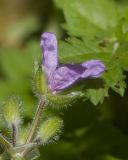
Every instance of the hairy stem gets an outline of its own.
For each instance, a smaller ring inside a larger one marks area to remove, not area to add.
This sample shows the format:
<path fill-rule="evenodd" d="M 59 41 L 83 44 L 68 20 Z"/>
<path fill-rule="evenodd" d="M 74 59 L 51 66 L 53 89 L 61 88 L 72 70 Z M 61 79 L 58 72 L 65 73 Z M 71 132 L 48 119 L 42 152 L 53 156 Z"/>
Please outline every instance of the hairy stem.
<path fill-rule="evenodd" d="M 13 142 L 13 146 L 16 146 L 17 136 L 17 128 L 15 124 L 12 124 L 12 136 Z"/>
<path fill-rule="evenodd" d="M 34 119 L 28 132 L 28 136 L 26 140 L 26 144 L 31 142 L 35 137 L 35 136 L 37 129 L 37 128 L 39 124 L 42 113 L 45 103 L 44 101 L 40 100 L 36 113 L 34 117 Z"/>
<path fill-rule="evenodd" d="M 37 128 L 39 125 L 40 120 L 43 110 L 45 103 L 44 101 L 40 100 L 37 110 L 32 123 L 29 130 L 27 139 L 26 140 L 26 144 L 29 144 L 35 137 L 36 131 L 37 133 Z M 26 149 L 24 152 L 23 150 L 22 157 L 23 157 L 27 156 L 26 155 L 30 150 L 31 149 L 33 148 L 30 148 Z"/>

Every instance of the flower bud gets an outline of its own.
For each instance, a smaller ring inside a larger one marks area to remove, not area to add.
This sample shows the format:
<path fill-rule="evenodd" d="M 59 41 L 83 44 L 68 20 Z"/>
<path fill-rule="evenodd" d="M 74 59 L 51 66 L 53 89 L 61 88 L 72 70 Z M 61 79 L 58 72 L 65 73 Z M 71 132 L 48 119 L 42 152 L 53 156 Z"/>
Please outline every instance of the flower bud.
<path fill-rule="evenodd" d="M 39 131 L 38 136 L 41 140 L 42 143 L 45 144 L 51 142 L 53 140 L 57 140 L 58 138 L 58 134 L 60 133 L 63 126 L 63 122 L 62 119 L 61 119 L 58 117 L 52 117 L 50 118 L 43 123 L 40 127 Z"/>
<path fill-rule="evenodd" d="M 3 114 L 5 119 L 9 126 L 10 128 L 12 125 L 13 124 L 17 125 L 21 122 L 20 111 L 20 103 L 18 101 L 17 97 L 13 96 L 11 97 L 7 100 L 3 106 Z"/>

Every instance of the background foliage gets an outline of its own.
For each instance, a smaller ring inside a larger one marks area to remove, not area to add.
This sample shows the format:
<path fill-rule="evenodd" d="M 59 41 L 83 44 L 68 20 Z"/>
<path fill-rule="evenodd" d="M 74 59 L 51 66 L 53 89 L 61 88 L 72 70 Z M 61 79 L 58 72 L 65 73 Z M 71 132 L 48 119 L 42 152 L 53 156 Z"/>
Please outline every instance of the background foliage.
<path fill-rule="evenodd" d="M 17 3 L 12 3 L 12 8 L 8 8 L 10 2 L 6 0 L 6 3 L 1 0 L 1 4 L 3 4 L 3 15 L 10 20 L 6 21 L 0 18 L 1 22 L 5 27 L 0 29 L 1 34 L 0 43 L 1 47 L 0 52 L 0 97 L 1 105 L 5 98 L 13 94 L 18 94 L 24 102 L 24 107 L 27 123 L 35 110 L 36 101 L 32 92 L 32 74 L 34 59 L 39 59 L 41 62 L 41 50 L 39 46 L 40 34 L 44 31 L 51 31 L 56 33 L 59 39 L 61 36 L 61 41 L 59 41 L 59 58 L 62 63 L 75 62 L 79 63 L 91 59 L 100 59 L 106 64 L 106 72 L 103 74 L 102 79 L 85 82 L 85 89 L 84 89 L 86 101 L 80 100 L 71 107 L 69 107 L 65 110 L 60 110 L 58 111 L 64 120 L 65 125 L 63 134 L 60 141 L 55 144 L 50 144 L 41 148 L 41 159 L 48 160 L 55 159 L 94 160 L 127 160 L 128 158 L 128 109 L 127 75 L 128 67 L 128 49 L 127 45 L 128 41 L 128 1 L 126 0 L 63 0 L 63 4 L 60 0 L 35 2 L 30 0 Z M 57 112 L 53 109 L 48 109 L 45 114 L 50 114 L 50 112 Z M 14 10 L 15 7 L 21 9 L 17 10 Z M 12 16 L 7 16 L 11 13 Z M 31 10 L 29 7 L 31 3 Z"/>

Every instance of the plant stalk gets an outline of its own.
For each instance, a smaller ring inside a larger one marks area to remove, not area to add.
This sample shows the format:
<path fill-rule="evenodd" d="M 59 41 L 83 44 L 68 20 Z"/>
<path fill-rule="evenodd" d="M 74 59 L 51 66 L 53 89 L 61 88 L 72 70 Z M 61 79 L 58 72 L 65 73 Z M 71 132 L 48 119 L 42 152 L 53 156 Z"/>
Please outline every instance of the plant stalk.
<path fill-rule="evenodd" d="M 32 123 L 28 132 L 28 136 L 26 140 L 26 144 L 31 142 L 35 137 L 36 131 L 37 133 L 37 128 L 39 125 L 40 120 L 43 110 L 45 103 L 44 101 L 40 100 L 36 113 L 34 117 L 34 119 Z"/>
<path fill-rule="evenodd" d="M 15 147 L 16 146 L 17 136 L 17 128 L 15 124 L 12 124 L 12 134 L 13 146 Z"/>

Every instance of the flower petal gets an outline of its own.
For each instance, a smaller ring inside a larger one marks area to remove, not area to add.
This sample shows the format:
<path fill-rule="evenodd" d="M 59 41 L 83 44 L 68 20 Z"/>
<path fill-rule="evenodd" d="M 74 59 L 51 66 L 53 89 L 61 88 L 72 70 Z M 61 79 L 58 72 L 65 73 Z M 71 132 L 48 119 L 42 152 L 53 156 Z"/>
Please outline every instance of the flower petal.
<path fill-rule="evenodd" d="M 47 76 L 48 80 L 49 78 L 56 68 L 58 64 L 57 48 L 57 42 L 56 37 L 53 33 L 47 32 L 46 32 L 42 34 L 41 38 L 41 42 L 40 44 L 42 49 L 43 55 L 43 67 Z"/>
<path fill-rule="evenodd" d="M 97 78 L 101 76 L 101 75 L 105 70 L 105 66 L 101 61 L 97 60 L 90 60 L 84 63 L 82 63 L 82 66 L 85 67 L 85 71 L 82 75 L 81 77 L 84 78 Z"/>
<path fill-rule="evenodd" d="M 85 70 L 84 67 L 78 64 L 67 64 L 62 66 L 61 66 L 54 72 L 53 76 L 50 80 L 50 89 L 53 91 L 57 91 L 65 89 L 73 84 L 79 79 L 80 79 L 81 75 L 83 74 Z"/>
<path fill-rule="evenodd" d="M 61 90 L 63 90 L 71 86 L 75 83 L 79 81 L 80 80 L 88 78 L 97 78 L 104 72 L 105 68 L 104 64 L 101 62 L 97 60 L 91 60 L 81 64 L 66 64 L 59 67 L 54 71 L 53 75 L 50 79 L 50 85 L 49 87 L 52 91 L 57 92 Z"/>

